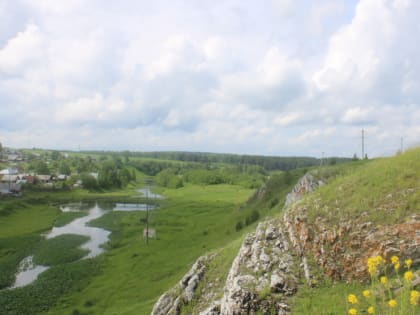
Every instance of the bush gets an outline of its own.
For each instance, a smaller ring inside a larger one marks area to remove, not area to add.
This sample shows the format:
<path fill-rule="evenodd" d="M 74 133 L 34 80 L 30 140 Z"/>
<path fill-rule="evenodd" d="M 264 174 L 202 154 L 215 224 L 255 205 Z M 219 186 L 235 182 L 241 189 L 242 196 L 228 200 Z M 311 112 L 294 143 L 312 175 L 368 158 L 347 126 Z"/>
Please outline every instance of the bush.
<path fill-rule="evenodd" d="M 275 198 L 270 201 L 270 207 L 269 205 L 270 209 L 271 209 L 276 206 L 279 202 L 279 199 L 277 198 Z"/>
<path fill-rule="evenodd" d="M 242 221 L 239 221 L 237 222 L 235 227 L 236 231 L 240 231 L 243 227 L 243 225 Z"/>
<path fill-rule="evenodd" d="M 258 211 L 257 210 L 253 210 L 250 215 L 246 217 L 245 224 L 248 225 L 252 224 L 252 223 L 257 221 L 259 219 L 260 215 Z"/>
<path fill-rule="evenodd" d="M 81 177 L 83 187 L 88 190 L 93 191 L 100 189 L 97 181 L 92 175 L 88 174 L 83 174 Z"/>

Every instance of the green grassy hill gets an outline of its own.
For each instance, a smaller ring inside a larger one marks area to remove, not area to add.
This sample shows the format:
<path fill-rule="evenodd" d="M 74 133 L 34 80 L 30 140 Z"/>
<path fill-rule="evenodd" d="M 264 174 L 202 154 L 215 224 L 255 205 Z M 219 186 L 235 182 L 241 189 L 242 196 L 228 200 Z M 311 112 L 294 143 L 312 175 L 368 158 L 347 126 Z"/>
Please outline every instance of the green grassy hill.
<path fill-rule="evenodd" d="M 411 268 L 415 272 L 419 270 L 420 258 L 419 237 L 420 225 L 420 149 L 413 149 L 400 156 L 353 163 L 322 169 L 315 173 L 320 178 L 327 179 L 328 184 L 309 195 L 290 210 L 296 216 L 305 217 L 303 228 L 307 233 L 307 239 L 302 241 L 306 253 L 311 263 L 311 269 L 316 285 L 312 288 L 304 285 L 298 292 L 293 308 L 293 314 L 344 314 L 349 307 L 346 297 L 351 293 L 359 294 L 359 300 L 363 289 L 369 288 L 370 278 L 366 264 L 369 257 L 380 255 L 385 259 L 388 268 L 384 273 L 394 280 L 392 285 L 396 288 L 400 285 L 390 263 L 391 256 L 397 255 L 401 259 L 400 279 L 407 269 L 403 267 L 404 260 L 411 258 L 416 262 Z M 358 310 L 366 312 L 367 306 L 362 303 Z M 382 312 L 387 315 L 390 310 L 385 307 Z M 420 314 L 420 309 L 413 310 L 413 314 Z M 404 310 L 405 314 L 411 314 L 411 310 Z"/>

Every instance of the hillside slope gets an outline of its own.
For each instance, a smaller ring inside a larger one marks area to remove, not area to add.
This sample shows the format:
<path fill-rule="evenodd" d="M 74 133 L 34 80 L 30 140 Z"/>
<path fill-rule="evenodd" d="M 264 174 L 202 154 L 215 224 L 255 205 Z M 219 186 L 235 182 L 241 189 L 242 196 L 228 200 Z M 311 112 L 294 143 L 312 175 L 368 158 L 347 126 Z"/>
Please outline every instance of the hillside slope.
<path fill-rule="evenodd" d="M 177 302 L 162 313 L 158 310 L 165 306 L 165 301 L 161 299 L 151 314 L 225 314 L 312 314 L 294 309 L 293 294 L 299 295 L 304 285 L 315 286 L 311 294 L 317 294 L 317 287 L 330 286 L 332 282 L 355 281 L 367 281 L 368 275 L 365 265 L 368 257 L 381 254 L 386 260 L 396 253 L 401 259 L 412 258 L 414 271 L 418 269 L 420 259 L 420 149 L 414 149 L 398 157 L 359 162 L 314 170 L 301 179 L 287 199 L 286 208 L 277 218 L 259 224 L 256 231 L 246 237 L 227 275 L 219 275 L 225 279 L 223 295 L 211 294 L 213 283 L 206 280 L 205 273 L 211 272 L 212 264 L 206 262 L 211 255 L 201 259 L 203 273 L 195 273 L 193 269 L 172 293 L 187 289 L 188 294 L 176 295 Z M 344 299 L 337 313 L 325 310 L 325 314 L 339 314 L 346 309 Z M 201 288 L 208 288 L 205 296 Z M 208 303 L 200 303 L 204 298 Z"/>
<path fill-rule="evenodd" d="M 325 178 L 330 182 L 300 202 L 290 207 L 286 213 L 285 219 L 293 226 L 293 232 L 298 239 L 303 251 L 310 257 L 314 267 L 335 280 L 366 280 L 368 276 L 366 262 L 368 258 L 377 255 L 381 255 L 388 259 L 395 254 L 403 258 L 420 258 L 420 150 L 416 149 L 394 158 L 381 159 L 357 166 L 354 170 L 336 168 L 316 174 Z"/>

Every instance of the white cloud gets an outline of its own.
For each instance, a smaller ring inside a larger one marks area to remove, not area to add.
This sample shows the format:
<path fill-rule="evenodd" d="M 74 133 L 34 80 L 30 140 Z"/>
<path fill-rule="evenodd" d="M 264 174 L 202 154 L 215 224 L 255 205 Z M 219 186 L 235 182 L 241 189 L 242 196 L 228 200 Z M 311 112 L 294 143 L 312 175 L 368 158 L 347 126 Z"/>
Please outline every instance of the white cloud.
<path fill-rule="evenodd" d="M 116 122 L 126 109 L 126 104 L 120 100 L 107 100 L 100 94 L 97 93 L 92 96 L 82 98 L 66 103 L 59 108 L 58 107 L 55 117 L 56 121 L 60 124 L 67 124 L 71 123 L 82 124 L 94 121 L 100 123 L 109 123 Z"/>
<path fill-rule="evenodd" d="M 357 2 L 322 0 L 316 3 L 306 0 L 272 0 L 263 5 L 252 1 L 203 2 L 185 1 L 177 5 L 170 2 L 125 1 L 120 3 L 75 0 L 64 3 L 47 0 L 35 1 L 24 0 L 0 6 L 0 16 L 4 17 L 3 7 L 9 15 L 7 23 L 0 21 L 0 105 L 0 128 L 3 142 L 21 146 L 27 145 L 26 134 L 33 134 L 33 145 L 106 148 L 203 150 L 273 154 L 319 154 L 321 146 L 323 151 L 350 156 L 357 150 L 361 125 L 365 126 L 373 153 L 392 152 L 386 145 L 386 139 L 406 138 L 407 144 L 417 142 L 420 100 L 420 48 L 414 39 L 420 37 L 420 2 L 412 0 L 361 0 Z M 49 132 L 55 136 L 47 137 L 42 133 L 45 117 L 49 117 Z"/>
<path fill-rule="evenodd" d="M 68 0 L 59 2 L 54 0 L 24 0 L 23 2 L 35 9 L 45 13 L 59 14 L 68 13 L 77 9 L 81 7 L 84 1 L 80 0 Z"/>
<path fill-rule="evenodd" d="M 261 63 L 257 68 L 257 72 L 263 84 L 269 86 L 273 86 L 285 84 L 289 80 L 292 78 L 296 78 L 298 81 L 301 76 L 301 71 L 302 66 L 299 60 L 290 58 L 281 53 L 280 49 L 277 47 L 273 47 L 268 50 Z"/>
<path fill-rule="evenodd" d="M 36 24 L 28 24 L 24 31 L 17 33 L 15 37 L 9 40 L 4 47 L 1 48 L 0 53 L 0 73 L 15 76 L 21 75 L 25 71 L 26 67 L 30 66 L 34 63 L 40 62 L 45 56 L 43 35 Z"/>
<path fill-rule="evenodd" d="M 326 138 L 327 138 L 335 133 L 336 129 L 337 128 L 331 127 L 323 129 L 318 128 L 305 131 L 305 132 L 298 136 L 295 140 L 298 143 L 307 143 L 310 141 L 315 141 L 319 142 L 320 140 L 325 143 Z"/>
<path fill-rule="evenodd" d="M 420 30 L 417 23 L 420 6 L 418 1 L 362 0 L 358 3 L 355 17 L 349 25 L 345 26 L 331 37 L 328 52 L 321 68 L 314 76 L 315 85 L 323 92 L 332 93 L 345 93 L 346 97 L 356 96 L 378 98 L 386 102 L 403 102 L 407 98 L 413 97 L 413 91 L 410 84 L 416 84 L 411 69 L 420 67 L 415 56 L 420 52 L 420 49 L 412 44 L 412 39 L 420 34 Z"/>
<path fill-rule="evenodd" d="M 342 117 L 342 122 L 346 123 L 355 124 L 367 123 L 370 118 L 371 110 L 367 108 L 355 107 L 353 108 L 349 108 L 344 114 L 343 119 Z"/>
<path fill-rule="evenodd" d="M 294 112 L 283 115 L 281 114 L 274 118 L 274 124 L 285 127 L 293 124 L 297 122 L 302 118 L 302 114 L 297 112 Z"/>

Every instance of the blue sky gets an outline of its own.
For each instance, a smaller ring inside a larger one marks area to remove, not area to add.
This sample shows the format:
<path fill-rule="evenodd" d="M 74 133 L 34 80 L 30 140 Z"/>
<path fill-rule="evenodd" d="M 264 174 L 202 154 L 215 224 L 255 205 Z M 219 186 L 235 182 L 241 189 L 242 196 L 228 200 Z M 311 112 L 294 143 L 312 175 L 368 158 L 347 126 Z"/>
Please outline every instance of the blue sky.
<path fill-rule="evenodd" d="M 394 154 L 399 149 L 401 137 L 406 147 L 418 145 L 420 140 L 420 47 L 416 42 L 420 35 L 420 2 L 415 0 L 334 0 L 190 1 L 108 1 L 0 0 L 0 141 L 4 146 L 65 149 L 134 150 L 179 150 L 278 155 L 345 156 L 361 155 L 361 129 L 366 133 L 366 151 L 370 157 Z"/>

